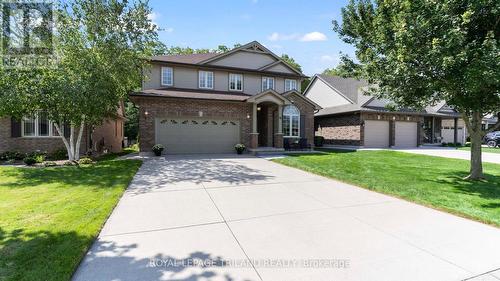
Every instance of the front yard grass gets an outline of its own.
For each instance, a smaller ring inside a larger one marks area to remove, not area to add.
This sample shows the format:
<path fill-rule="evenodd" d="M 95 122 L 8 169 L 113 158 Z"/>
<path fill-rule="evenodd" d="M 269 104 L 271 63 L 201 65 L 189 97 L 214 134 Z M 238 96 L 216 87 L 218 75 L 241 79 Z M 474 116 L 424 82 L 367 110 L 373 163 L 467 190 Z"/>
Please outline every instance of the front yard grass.
<path fill-rule="evenodd" d="M 489 153 L 500 153 L 500 148 L 496 148 L 482 147 L 482 152 Z M 461 150 L 470 151 L 471 148 L 469 147 L 462 147 L 457 149 Z"/>
<path fill-rule="evenodd" d="M 493 225 L 500 226 L 500 165 L 484 163 L 484 170 L 487 180 L 480 182 L 474 182 L 462 180 L 468 173 L 469 161 L 420 155 L 391 151 L 330 151 L 325 154 L 303 155 L 294 155 L 273 161 L 366 188 L 446 211 Z"/>
<path fill-rule="evenodd" d="M 108 160 L 98 162 L 92 166 L 82 167 L 21 168 L 7 167 L 0 167 L 0 280 L 68 280 L 100 230 L 103 224 L 142 163 L 136 160 Z"/>

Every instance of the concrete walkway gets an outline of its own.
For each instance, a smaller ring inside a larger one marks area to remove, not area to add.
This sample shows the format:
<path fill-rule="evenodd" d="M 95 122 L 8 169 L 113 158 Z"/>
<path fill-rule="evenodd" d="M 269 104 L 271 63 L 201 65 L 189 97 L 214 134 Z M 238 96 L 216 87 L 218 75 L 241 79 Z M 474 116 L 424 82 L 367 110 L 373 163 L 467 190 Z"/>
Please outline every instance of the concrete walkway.
<path fill-rule="evenodd" d="M 450 158 L 461 159 L 466 160 L 470 160 L 470 151 L 459 150 L 452 148 L 415 148 L 411 149 L 394 149 L 396 150 L 404 152 L 434 156 Z M 482 157 L 483 162 L 500 164 L 500 154 L 483 152 Z"/>
<path fill-rule="evenodd" d="M 306 281 L 339 280 L 461 280 L 469 278 L 476 280 L 500 280 L 500 229 L 472 221 L 284 166 L 260 158 L 229 156 L 188 156 L 146 160 L 106 224 L 74 276 L 74 280 L 226 280 Z"/>

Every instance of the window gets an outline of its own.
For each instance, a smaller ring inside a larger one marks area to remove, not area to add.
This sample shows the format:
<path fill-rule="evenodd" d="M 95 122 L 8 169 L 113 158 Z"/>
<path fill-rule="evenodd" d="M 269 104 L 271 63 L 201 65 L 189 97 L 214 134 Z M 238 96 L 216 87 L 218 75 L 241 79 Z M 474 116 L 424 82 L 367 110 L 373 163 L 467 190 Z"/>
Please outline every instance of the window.
<path fill-rule="evenodd" d="M 53 122 L 49 120 L 47 114 L 42 112 L 28 117 L 23 118 L 21 123 L 22 133 L 22 137 L 55 137 L 59 136 Z M 60 129 L 63 130 L 63 127 L 60 123 Z"/>
<path fill-rule="evenodd" d="M 270 89 L 274 89 L 274 78 L 270 77 L 263 77 L 262 80 L 262 91 L 264 91 Z"/>
<path fill-rule="evenodd" d="M 242 91 L 243 89 L 243 75 L 241 74 L 236 74 L 230 73 L 229 76 L 229 90 L 236 91 Z"/>
<path fill-rule="evenodd" d="M 297 85 L 297 80 L 289 79 L 285 79 L 285 92 L 288 91 L 294 90 L 298 90 Z"/>
<path fill-rule="evenodd" d="M 300 112 L 297 107 L 293 106 L 294 105 L 290 105 L 283 108 L 283 131 L 284 137 L 299 137 L 299 126 Z"/>
<path fill-rule="evenodd" d="M 173 86 L 173 68 L 169 67 L 162 67 L 161 70 L 161 85 L 164 86 Z"/>
<path fill-rule="evenodd" d="M 213 72 L 204 71 L 200 71 L 199 74 L 199 88 L 206 89 L 213 89 Z"/>

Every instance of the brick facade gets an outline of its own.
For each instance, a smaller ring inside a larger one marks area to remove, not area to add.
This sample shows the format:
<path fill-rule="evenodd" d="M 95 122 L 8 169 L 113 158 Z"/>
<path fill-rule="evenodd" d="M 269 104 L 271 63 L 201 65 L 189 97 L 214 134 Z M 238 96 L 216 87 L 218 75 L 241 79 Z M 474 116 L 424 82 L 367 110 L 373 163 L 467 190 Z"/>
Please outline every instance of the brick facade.
<path fill-rule="evenodd" d="M 0 153 L 8 151 L 13 151 L 25 153 L 36 151 L 52 152 L 61 149 L 66 149 L 62 140 L 58 137 L 12 137 L 11 130 L 11 118 L 0 118 Z M 92 142 L 89 136 L 91 131 L 90 127 L 85 128 L 82 138 L 80 149 L 81 154 L 85 153 L 90 149 L 101 153 L 103 149 L 107 149 L 111 152 L 118 152 L 122 150 L 123 132 L 123 125 L 124 121 L 121 117 L 116 120 L 106 119 L 103 124 L 96 126 L 92 134 Z"/>
<path fill-rule="evenodd" d="M 155 118 L 178 117 L 199 117 L 201 111 L 203 117 L 212 118 L 220 118 L 236 120 L 240 121 L 240 140 L 245 146 L 250 147 L 252 122 L 252 104 L 243 102 L 205 100 L 172 98 L 152 97 L 132 97 L 133 102 L 139 106 L 139 128 L 140 152 L 150 152 L 152 147 L 155 143 Z"/>
<path fill-rule="evenodd" d="M 319 116 L 315 118 L 316 135 L 325 137 L 325 144 L 363 146 L 364 144 L 364 120 L 370 120 L 389 121 L 390 142 L 390 146 L 395 146 L 395 121 L 410 122 L 418 122 L 418 129 L 417 133 L 418 141 L 418 145 L 422 144 L 424 135 L 423 133 L 422 124 L 424 119 L 423 116 L 409 114 L 391 113 L 376 113 L 366 112 L 361 113 L 357 112 L 348 114 L 327 116 Z"/>
<path fill-rule="evenodd" d="M 37 151 L 52 152 L 59 149 L 65 149 L 63 141 L 58 137 L 11 137 L 11 118 L 0 118 L 0 152 L 13 151 L 19 152 L 26 153 Z M 84 134 L 82 137 L 81 150 L 82 154 L 86 152 L 89 145 L 87 130 L 84 130 Z"/>
<path fill-rule="evenodd" d="M 273 104 L 263 105 L 261 108 L 264 122 L 261 124 L 262 134 L 252 134 L 252 126 L 253 104 L 248 102 L 205 100 L 175 98 L 155 97 L 148 97 L 132 96 L 132 100 L 139 108 L 140 115 L 139 120 L 139 130 L 140 148 L 141 152 L 150 152 L 152 147 L 155 143 L 155 118 L 178 117 L 200 117 L 200 111 L 203 117 L 210 118 L 232 119 L 240 122 L 240 142 L 249 148 L 256 146 L 259 141 L 262 145 L 279 147 L 283 147 L 283 136 L 275 134 L 277 131 L 277 105 Z M 314 145 L 314 106 L 305 101 L 301 98 L 292 94 L 287 97 L 296 105 L 304 119 L 305 135 L 310 145 Z"/>
<path fill-rule="evenodd" d="M 361 119 L 359 114 L 353 114 L 320 117 L 316 117 L 316 136 L 324 136 L 324 143 L 334 145 L 346 145 L 361 146 L 362 144 Z"/>
<path fill-rule="evenodd" d="M 301 117 L 305 119 L 304 124 L 306 128 L 300 128 L 301 130 L 305 130 L 304 137 L 307 138 L 308 143 L 312 148 L 314 145 L 314 137 L 315 131 L 314 122 L 314 116 L 315 110 L 314 106 L 305 100 L 296 93 L 292 93 L 287 96 L 288 101 L 289 100 L 299 109 Z"/>

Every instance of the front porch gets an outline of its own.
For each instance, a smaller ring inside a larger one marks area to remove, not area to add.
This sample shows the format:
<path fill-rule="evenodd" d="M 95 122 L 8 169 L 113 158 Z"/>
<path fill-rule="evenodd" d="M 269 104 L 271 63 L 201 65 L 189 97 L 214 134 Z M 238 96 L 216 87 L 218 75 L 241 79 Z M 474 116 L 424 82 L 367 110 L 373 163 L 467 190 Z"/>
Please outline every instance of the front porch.
<path fill-rule="evenodd" d="M 423 135 L 423 145 L 440 145 L 444 142 L 449 143 L 459 143 L 464 144 L 466 140 L 466 133 L 465 124 L 457 117 L 429 116 L 425 116 L 424 121 L 422 125 Z"/>

